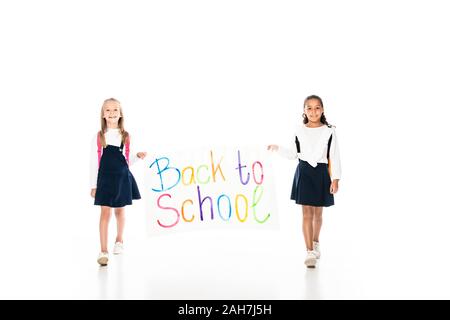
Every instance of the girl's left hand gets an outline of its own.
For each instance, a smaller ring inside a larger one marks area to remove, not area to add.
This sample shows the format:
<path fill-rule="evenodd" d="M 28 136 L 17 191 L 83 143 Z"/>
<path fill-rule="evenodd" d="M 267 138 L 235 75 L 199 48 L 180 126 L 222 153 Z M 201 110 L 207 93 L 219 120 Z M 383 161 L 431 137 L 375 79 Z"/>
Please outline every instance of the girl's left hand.
<path fill-rule="evenodd" d="M 146 157 L 147 153 L 145 152 L 138 152 L 137 155 L 138 158 L 143 159 Z"/>
<path fill-rule="evenodd" d="M 330 186 L 330 193 L 333 194 L 337 193 L 339 188 L 338 183 L 338 181 L 340 180 L 337 179 L 333 180 Z"/>

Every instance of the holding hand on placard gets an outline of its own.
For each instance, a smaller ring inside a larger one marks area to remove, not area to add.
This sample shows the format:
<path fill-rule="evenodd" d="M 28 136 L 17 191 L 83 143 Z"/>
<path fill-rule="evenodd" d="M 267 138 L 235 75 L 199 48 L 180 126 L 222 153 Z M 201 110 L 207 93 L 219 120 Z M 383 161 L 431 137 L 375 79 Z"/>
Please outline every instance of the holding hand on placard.
<path fill-rule="evenodd" d="M 125 219 L 125 213 L 124 206 L 132 204 L 132 200 L 136 200 L 141 198 L 137 184 L 129 168 L 138 159 L 145 159 L 147 152 L 140 152 L 134 153 L 130 151 L 131 140 L 129 134 L 124 128 L 124 118 L 122 108 L 120 102 L 113 97 L 104 101 L 101 110 L 101 129 L 95 136 L 92 142 L 91 167 L 91 196 L 95 199 L 94 204 L 101 206 L 100 227 L 100 239 L 101 251 L 96 261 L 101 265 L 107 265 L 109 259 L 107 246 L 108 238 L 108 227 L 112 209 L 114 207 L 117 224 L 117 233 L 113 253 L 120 254 L 123 250 L 123 235 Z"/>
<path fill-rule="evenodd" d="M 325 117 L 322 99 L 317 96 L 313 95 L 307 97 L 304 102 L 303 113 L 303 123 L 298 125 L 292 139 L 290 149 L 274 144 L 266 146 L 269 151 L 277 152 L 290 159 L 298 159 L 299 163 L 296 170 L 291 193 L 291 199 L 302 206 L 303 222 L 303 232 L 307 251 L 305 261 L 306 266 L 314 268 L 320 256 L 319 239 L 321 228 L 323 207 L 328 207 L 334 205 L 334 195 L 338 191 L 341 172 L 340 159 L 335 127 L 329 125 Z"/>

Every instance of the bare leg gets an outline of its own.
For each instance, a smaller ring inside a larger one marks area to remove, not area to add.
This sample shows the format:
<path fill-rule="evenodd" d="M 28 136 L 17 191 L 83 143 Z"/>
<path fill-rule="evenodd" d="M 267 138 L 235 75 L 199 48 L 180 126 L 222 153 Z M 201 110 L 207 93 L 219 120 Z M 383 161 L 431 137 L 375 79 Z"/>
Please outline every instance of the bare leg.
<path fill-rule="evenodd" d="M 302 206 L 303 216 L 303 232 L 305 243 L 308 251 L 309 250 L 313 250 L 313 224 L 314 210 L 312 206 L 308 206 L 304 205 Z"/>
<path fill-rule="evenodd" d="M 319 242 L 319 237 L 322 225 L 322 217 L 323 207 L 313 207 L 314 211 L 313 226 L 313 239 L 315 242 Z"/>
<path fill-rule="evenodd" d="M 120 242 L 123 243 L 123 235 L 125 224 L 125 208 L 123 207 L 119 208 L 117 208 L 115 209 L 115 213 L 117 224 L 117 231 L 116 242 Z"/>
<path fill-rule="evenodd" d="M 101 251 L 104 252 L 108 252 L 107 246 L 108 234 L 108 230 L 109 222 L 111 215 L 111 208 L 106 206 L 101 206 L 101 213 L 99 229 L 100 231 L 100 237 Z"/>

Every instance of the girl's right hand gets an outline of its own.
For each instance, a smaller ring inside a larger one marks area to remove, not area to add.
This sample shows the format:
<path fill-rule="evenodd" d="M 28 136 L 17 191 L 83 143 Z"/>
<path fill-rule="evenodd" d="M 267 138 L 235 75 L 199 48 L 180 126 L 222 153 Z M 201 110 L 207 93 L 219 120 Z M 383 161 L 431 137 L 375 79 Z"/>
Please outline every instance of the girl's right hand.
<path fill-rule="evenodd" d="M 277 151 L 279 150 L 279 146 L 277 145 L 268 145 L 267 150 L 272 151 Z"/>
<path fill-rule="evenodd" d="M 92 190 L 91 188 L 91 197 L 95 198 L 96 190 L 94 187 Z"/>

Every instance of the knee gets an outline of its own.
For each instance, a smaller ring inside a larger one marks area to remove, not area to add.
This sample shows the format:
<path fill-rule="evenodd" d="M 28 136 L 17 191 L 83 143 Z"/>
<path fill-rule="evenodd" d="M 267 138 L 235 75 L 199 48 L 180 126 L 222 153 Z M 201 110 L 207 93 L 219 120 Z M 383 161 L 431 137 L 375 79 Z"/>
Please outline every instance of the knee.
<path fill-rule="evenodd" d="M 305 215 L 304 213 L 303 217 L 303 221 L 306 222 L 312 222 L 313 220 L 313 219 L 312 215 Z"/>
<path fill-rule="evenodd" d="M 308 220 L 313 220 L 314 216 L 314 214 L 312 210 L 308 210 L 308 208 L 304 208 L 303 213 L 303 218 L 304 222 L 305 220 L 310 221 Z"/>
<path fill-rule="evenodd" d="M 322 222 L 322 214 L 316 214 L 318 213 L 314 214 L 314 221 L 317 222 Z"/>
<path fill-rule="evenodd" d="M 117 209 L 115 210 L 115 214 L 116 218 L 123 218 L 124 216 L 124 211 L 121 207 L 121 209 Z"/>
<path fill-rule="evenodd" d="M 101 220 L 104 221 L 109 221 L 111 216 L 111 212 L 109 211 L 102 211 L 101 214 Z"/>

